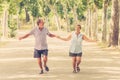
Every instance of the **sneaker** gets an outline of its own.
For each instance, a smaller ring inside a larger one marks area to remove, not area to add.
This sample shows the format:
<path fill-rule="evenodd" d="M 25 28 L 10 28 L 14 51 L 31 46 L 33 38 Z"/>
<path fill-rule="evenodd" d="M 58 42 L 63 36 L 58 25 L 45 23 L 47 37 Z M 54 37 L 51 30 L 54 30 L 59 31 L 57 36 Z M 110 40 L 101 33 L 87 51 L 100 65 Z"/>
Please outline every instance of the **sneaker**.
<path fill-rule="evenodd" d="M 45 70 L 48 71 L 49 71 L 49 69 L 46 65 Z"/>
<path fill-rule="evenodd" d="M 44 73 L 42 69 L 39 74 L 43 74 Z"/>
<path fill-rule="evenodd" d="M 77 72 L 80 72 L 80 68 L 78 66 L 77 68 Z"/>
<path fill-rule="evenodd" d="M 77 73 L 76 70 L 73 70 L 73 73 Z"/>

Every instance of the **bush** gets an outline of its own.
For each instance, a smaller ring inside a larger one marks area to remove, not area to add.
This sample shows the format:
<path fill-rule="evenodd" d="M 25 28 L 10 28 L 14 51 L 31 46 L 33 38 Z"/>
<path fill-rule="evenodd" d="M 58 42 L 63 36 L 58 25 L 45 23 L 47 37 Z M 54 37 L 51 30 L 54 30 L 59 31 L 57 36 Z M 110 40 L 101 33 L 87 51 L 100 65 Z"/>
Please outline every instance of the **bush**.
<path fill-rule="evenodd" d="M 9 33 L 9 37 L 13 38 L 14 37 L 16 36 L 17 25 L 16 21 L 14 21 L 10 20 L 12 21 L 8 20 L 8 26 L 10 30 Z"/>

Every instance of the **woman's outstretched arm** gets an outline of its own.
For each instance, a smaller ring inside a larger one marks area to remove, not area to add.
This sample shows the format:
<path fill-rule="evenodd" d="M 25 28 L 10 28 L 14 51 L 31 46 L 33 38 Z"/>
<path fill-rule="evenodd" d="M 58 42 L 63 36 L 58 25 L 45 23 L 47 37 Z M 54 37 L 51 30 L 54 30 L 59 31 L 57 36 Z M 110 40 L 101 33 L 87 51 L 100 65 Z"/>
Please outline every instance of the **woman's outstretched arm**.
<path fill-rule="evenodd" d="M 84 34 L 82 38 L 84 38 L 82 39 L 88 42 L 96 42 L 96 40 L 92 40 L 88 38 L 87 38 Z"/>
<path fill-rule="evenodd" d="M 57 38 L 65 41 L 69 41 L 71 38 L 71 34 L 70 34 L 65 38 L 58 36 L 55 37 Z"/>

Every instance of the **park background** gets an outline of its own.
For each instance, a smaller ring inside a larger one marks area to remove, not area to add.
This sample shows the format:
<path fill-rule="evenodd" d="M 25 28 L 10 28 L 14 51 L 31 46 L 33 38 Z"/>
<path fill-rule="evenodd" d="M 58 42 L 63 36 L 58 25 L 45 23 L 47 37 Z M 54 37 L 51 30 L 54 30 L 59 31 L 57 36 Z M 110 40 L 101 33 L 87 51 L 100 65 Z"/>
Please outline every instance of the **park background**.
<path fill-rule="evenodd" d="M 120 27 L 119 29 L 120 23 L 120 0 L 0 0 L 0 80 L 27 80 L 25 79 L 32 80 L 68 80 L 88 80 L 86 79 L 93 80 L 119 80 L 120 72 L 120 61 L 119 63 L 120 55 Z M 45 28 L 46 26 L 49 30 L 49 31 L 53 33 L 64 37 L 66 36 L 73 31 L 76 25 L 79 24 L 82 26 L 82 33 L 92 39 L 97 40 L 97 43 L 93 43 L 83 42 L 83 61 L 81 65 L 81 69 L 82 69 L 80 73 L 74 75 L 72 72 L 71 63 L 71 59 L 68 55 L 69 47 L 70 42 L 66 42 L 59 40 L 55 38 L 52 39 L 48 37 L 49 51 L 49 60 L 48 64 L 49 64 L 51 69 L 50 73 L 47 73 L 43 75 L 36 74 L 39 72 L 37 64 L 34 58 L 33 59 L 34 40 L 33 36 L 30 37 L 22 41 L 18 41 L 18 37 L 23 35 L 27 33 L 36 26 L 36 22 L 38 18 L 43 19 L 45 23 Z"/>

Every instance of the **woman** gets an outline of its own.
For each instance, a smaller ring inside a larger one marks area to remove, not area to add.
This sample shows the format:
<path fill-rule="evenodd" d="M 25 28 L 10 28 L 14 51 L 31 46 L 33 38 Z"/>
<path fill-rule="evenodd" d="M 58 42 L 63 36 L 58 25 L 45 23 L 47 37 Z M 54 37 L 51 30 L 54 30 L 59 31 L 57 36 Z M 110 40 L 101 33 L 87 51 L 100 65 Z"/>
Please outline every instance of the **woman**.
<path fill-rule="evenodd" d="M 88 38 L 80 32 L 81 28 L 81 25 L 77 25 L 75 28 L 75 31 L 68 36 L 69 37 L 63 38 L 59 36 L 55 36 L 58 38 L 62 40 L 67 41 L 71 40 L 71 43 L 69 51 L 69 56 L 73 57 L 72 58 L 72 60 L 73 64 L 72 62 L 73 66 L 73 73 L 76 73 L 80 71 L 79 63 L 80 64 L 81 63 L 82 51 L 82 40 L 84 40 L 90 42 L 97 42 L 94 40 L 92 40 Z"/>

